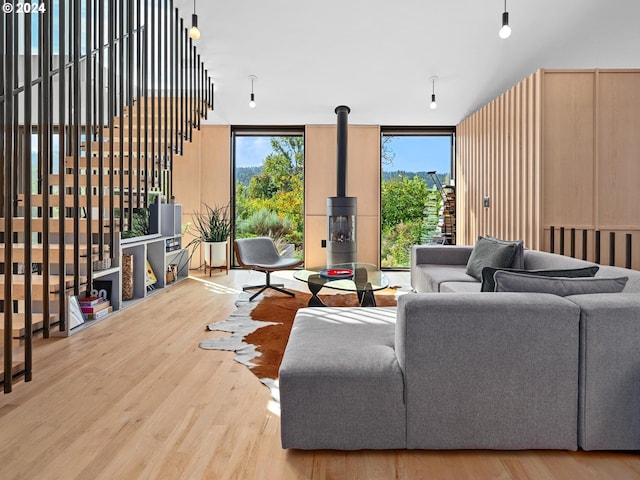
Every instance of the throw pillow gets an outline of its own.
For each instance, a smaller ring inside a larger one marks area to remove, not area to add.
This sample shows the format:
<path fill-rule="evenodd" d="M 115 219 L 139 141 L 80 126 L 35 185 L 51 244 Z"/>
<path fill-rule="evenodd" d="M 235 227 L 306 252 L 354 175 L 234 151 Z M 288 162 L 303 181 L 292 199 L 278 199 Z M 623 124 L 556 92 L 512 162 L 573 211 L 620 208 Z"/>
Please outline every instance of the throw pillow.
<path fill-rule="evenodd" d="M 523 240 L 511 241 L 502 240 L 492 236 L 486 236 L 485 238 L 491 239 L 491 240 L 505 244 L 516 244 L 516 249 L 515 254 L 510 266 L 508 267 L 515 269 L 524 269 L 524 251 Z"/>
<path fill-rule="evenodd" d="M 476 279 L 480 281 L 482 269 L 485 267 L 505 268 L 510 266 L 516 252 L 516 243 L 498 241 L 485 237 L 479 237 L 472 251 L 466 267 L 466 273 Z"/>
<path fill-rule="evenodd" d="M 481 292 L 493 292 L 495 288 L 494 274 L 499 270 L 508 271 L 514 273 L 520 273 L 529 275 L 553 277 L 580 278 L 578 277 L 594 277 L 599 269 L 598 265 L 590 267 L 571 269 L 545 270 L 529 270 L 507 269 L 499 269 L 491 267 L 485 267 L 482 271 L 482 279 Z"/>
<path fill-rule="evenodd" d="M 510 272 L 502 270 L 495 273 L 494 278 L 496 286 L 495 292 L 529 292 L 548 293 L 563 296 L 582 294 L 605 293 L 618 293 L 622 291 L 626 284 L 628 277 L 611 278 L 567 278 L 536 276 Z"/>

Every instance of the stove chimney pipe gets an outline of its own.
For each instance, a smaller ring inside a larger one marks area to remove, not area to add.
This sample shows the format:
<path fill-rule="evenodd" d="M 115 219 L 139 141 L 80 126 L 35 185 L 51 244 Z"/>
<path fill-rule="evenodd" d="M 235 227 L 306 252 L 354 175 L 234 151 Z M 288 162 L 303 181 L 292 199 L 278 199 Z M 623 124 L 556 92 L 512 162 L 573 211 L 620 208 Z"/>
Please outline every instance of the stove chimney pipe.
<path fill-rule="evenodd" d="M 348 120 L 348 115 L 350 112 L 350 107 L 342 105 L 335 108 L 335 112 L 337 115 L 337 197 L 345 197 L 346 195 L 347 152 Z"/>

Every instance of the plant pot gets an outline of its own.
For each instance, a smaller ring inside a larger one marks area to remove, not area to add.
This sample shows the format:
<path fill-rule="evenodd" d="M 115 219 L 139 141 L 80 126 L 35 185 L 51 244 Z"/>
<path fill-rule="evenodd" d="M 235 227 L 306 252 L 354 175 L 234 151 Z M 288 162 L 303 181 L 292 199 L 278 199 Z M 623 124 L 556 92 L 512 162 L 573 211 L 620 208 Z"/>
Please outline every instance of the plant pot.
<path fill-rule="evenodd" d="M 219 267 L 227 265 L 227 241 L 222 242 L 203 242 L 204 253 L 204 257 L 206 265 L 210 267 Z"/>

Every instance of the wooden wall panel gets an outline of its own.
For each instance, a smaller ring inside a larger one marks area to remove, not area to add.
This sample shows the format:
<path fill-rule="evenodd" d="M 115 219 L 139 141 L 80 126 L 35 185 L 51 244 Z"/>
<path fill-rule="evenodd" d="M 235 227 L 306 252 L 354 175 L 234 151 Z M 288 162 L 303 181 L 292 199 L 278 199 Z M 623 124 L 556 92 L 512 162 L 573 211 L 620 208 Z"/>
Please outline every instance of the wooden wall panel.
<path fill-rule="evenodd" d="M 229 202 L 231 195 L 231 130 L 229 125 L 208 125 L 202 127 L 201 133 L 202 137 L 201 146 L 202 169 L 200 178 L 201 202 L 211 205 L 223 205 Z"/>
<path fill-rule="evenodd" d="M 230 126 L 210 125 L 202 125 L 200 130 L 193 130 L 193 141 L 189 143 L 185 142 L 183 155 L 176 157 L 174 168 L 173 189 L 177 202 L 182 205 L 183 216 L 182 224 L 192 222 L 192 214 L 200 209 L 203 203 L 211 205 L 223 205 L 229 202 L 230 195 L 231 143 Z M 194 255 L 192 262 L 192 267 L 200 264 L 198 256 Z M 183 240 L 186 245 L 193 237 L 187 233 Z"/>
<path fill-rule="evenodd" d="M 307 215 L 305 218 L 305 246 L 304 250 L 305 256 L 305 265 L 310 267 L 319 266 L 326 264 L 327 258 L 327 249 L 321 247 L 321 240 L 326 238 L 327 234 L 327 224 L 326 215 Z"/>
<path fill-rule="evenodd" d="M 626 234 L 632 234 L 632 267 L 640 268 L 640 215 L 636 206 L 640 203 L 640 190 L 637 185 L 640 174 L 640 137 L 637 132 L 640 121 L 640 70 L 540 70 L 463 121 L 457 128 L 458 244 L 473 244 L 477 235 L 490 233 L 503 238 L 522 238 L 528 248 L 551 249 L 550 227 L 556 227 L 554 252 L 560 253 L 561 245 L 560 227 L 564 227 L 564 254 L 597 261 L 595 244 L 596 232 L 600 232 L 600 262 L 609 264 L 610 233 L 615 233 L 615 265 L 626 265 Z M 481 205 L 484 194 L 491 196 L 491 205 L 488 209 Z M 588 240 L 583 248 L 583 230 Z M 572 230 L 575 241 L 571 248 Z"/>
<path fill-rule="evenodd" d="M 544 76 L 543 91 L 543 175 L 542 179 L 545 191 L 542 201 L 542 210 L 545 226 L 553 225 L 559 226 L 567 223 L 567 219 L 571 219 L 571 226 L 581 228 L 593 225 L 594 219 L 594 198 L 593 186 L 595 158 L 594 146 L 595 118 L 595 99 L 594 94 L 595 76 L 593 71 L 547 71 Z"/>
<path fill-rule="evenodd" d="M 326 201 L 327 197 L 336 195 L 336 127 L 323 125 L 306 126 L 305 133 L 305 216 L 326 216 Z"/>
<path fill-rule="evenodd" d="M 598 101 L 597 146 L 598 163 L 597 168 L 597 228 L 623 227 L 629 229 L 640 229 L 640 190 L 639 186 L 640 178 L 640 71 L 600 71 L 598 75 L 597 88 Z"/>
<path fill-rule="evenodd" d="M 357 257 L 358 261 L 379 265 L 380 260 L 380 205 L 381 187 L 380 130 L 379 126 L 367 126 L 356 125 L 349 126 L 348 137 L 347 195 L 357 197 L 357 221 L 356 225 Z"/>
<path fill-rule="evenodd" d="M 348 128 L 347 195 L 357 197 L 357 222 L 358 260 L 379 265 L 380 220 L 380 126 L 368 126 L 350 125 Z M 336 195 L 336 127 L 327 125 L 306 126 L 305 136 L 305 262 L 309 265 L 315 265 L 326 262 L 326 249 L 321 247 L 321 241 L 326 238 L 326 198 Z M 366 238 L 366 245 L 362 243 Z"/>
<path fill-rule="evenodd" d="M 457 128 L 457 168 L 458 234 L 458 244 L 474 244 L 478 235 L 493 235 L 507 239 L 523 239 L 527 248 L 537 248 L 540 240 L 540 218 L 535 208 L 539 201 L 539 187 L 541 170 L 538 158 L 540 150 L 535 143 L 540 141 L 536 121 L 540 107 L 539 83 L 542 72 L 537 72 L 466 119 Z M 484 206 L 484 196 L 489 197 L 489 207 Z"/>
<path fill-rule="evenodd" d="M 380 128 L 376 126 L 358 126 L 349 126 L 348 134 L 347 187 L 347 195 L 357 197 L 357 216 L 379 217 L 380 210 L 381 178 L 380 148 Z"/>
<path fill-rule="evenodd" d="M 305 265 L 312 266 L 325 264 L 327 256 L 326 249 L 321 246 L 321 241 L 327 237 L 326 212 L 326 201 L 327 197 L 336 195 L 336 127 L 325 125 L 306 126 L 305 133 L 305 226 L 304 241 Z"/>
<path fill-rule="evenodd" d="M 201 132 L 195 130 L 191 142 L 185 142 L 182 155 L 176 157 L 174 162 L 173 179 L 173 192 L 177 202 L 183 206 L 183 222 L 184 224 L 190 213 L 200 204 L 201 186 L 200 180 L 201 174 L 200 151 L 201 147 L 200 143 L 202 138 Z"/>

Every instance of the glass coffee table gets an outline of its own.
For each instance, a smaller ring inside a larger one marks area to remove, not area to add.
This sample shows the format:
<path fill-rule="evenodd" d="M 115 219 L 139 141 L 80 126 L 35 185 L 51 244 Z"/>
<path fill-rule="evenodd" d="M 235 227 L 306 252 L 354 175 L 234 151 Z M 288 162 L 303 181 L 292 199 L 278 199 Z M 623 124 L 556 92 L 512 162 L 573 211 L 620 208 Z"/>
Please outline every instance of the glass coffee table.
<path fill-rule="evenodd" d="M 358 262 L 308 268 L 294 272 L 294 278 L 307 283 L 312 296 L 308 302 L 308 306 L 326 306 L 318 296 L 322 287 L 356 293 L 361 306 L 365 307 L 376 306 L 374 292 L 385 289 L 390 285 L 388 280 L 376 265 Z"/>

